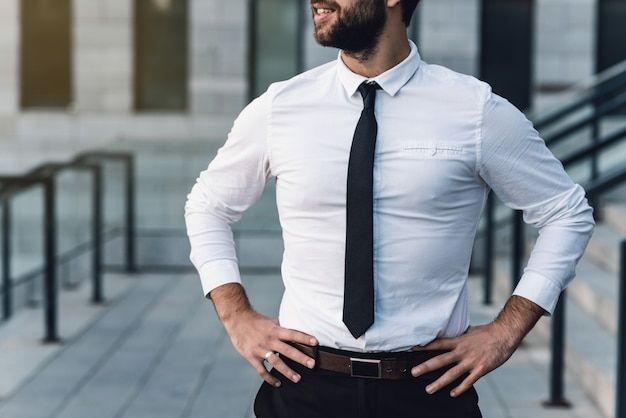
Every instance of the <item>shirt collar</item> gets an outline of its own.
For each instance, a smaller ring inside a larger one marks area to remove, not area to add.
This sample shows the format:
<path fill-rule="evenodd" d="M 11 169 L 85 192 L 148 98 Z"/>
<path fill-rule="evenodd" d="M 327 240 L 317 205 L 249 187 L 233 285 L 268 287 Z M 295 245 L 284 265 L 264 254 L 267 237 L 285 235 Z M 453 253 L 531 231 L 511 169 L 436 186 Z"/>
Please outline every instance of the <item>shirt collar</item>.
<path fill-rule="evenodd" d="M 341 57 L 341 51 L 337 59 L 337 68 L 339 79 L 349 96 L 354 95 L 360 85 L 364 81 L 376 81 L 384 91 L 393 96 L 404 86 L 415 73 L 419 67 L 421 59 L 419 53 L 415 44 L 409 40 L 411 51 L 408 57 L 399 64 L 376 77 L 370 79 L 353 72 L 346 66 Z"/>

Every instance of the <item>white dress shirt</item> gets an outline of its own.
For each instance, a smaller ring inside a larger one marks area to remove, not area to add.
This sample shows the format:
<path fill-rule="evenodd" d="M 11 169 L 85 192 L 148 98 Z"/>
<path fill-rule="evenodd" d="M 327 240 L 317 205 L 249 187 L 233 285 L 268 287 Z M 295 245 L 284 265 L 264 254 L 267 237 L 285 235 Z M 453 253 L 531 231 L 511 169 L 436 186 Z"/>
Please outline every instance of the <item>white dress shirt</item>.
<path fill-rule="evenodd" d="M 571 279 L 593 229 L 592 213 L 582 188 L 572 182 L 523 114 L 479 80 L 421 61 L 414 43 L 409 58 L 374 79 L 381 86 L 376 99 L 378 130 L 374 172 L 375 322 L 363 336 L 355 340 L 342 322 L 343 305 L 347 166 L 353 133 L 364 103 L 356 88 L 366 79 L 350 71 L 340 59 L 271 86 L 268 91 L 248 105 L 236 120 L 227 141 L 207 170 L 201 173 L 186 202 L 186 221 L 191 244 L 191 260 L 199 271 L 205 295 L 218 286 L 240 280 L 230 224 L 238 220 L 261 194 L 267 180 L 276 177 L 276 196 L 285 249 L 281 269 L 285 287 L 279 315 L 280 325 L 315 335 L 323 346 L 360 351 L 395 351 L 426 344 L 436 338 L 458 336 L 469 326 L 466 285 L 472 247 L 480 216 L 490 187 L 506 205 L 523 211 L 526 222 L 540 229 L 539 238 L 515 294 L 533 301 L 551 313 L 561 291 Z"/>

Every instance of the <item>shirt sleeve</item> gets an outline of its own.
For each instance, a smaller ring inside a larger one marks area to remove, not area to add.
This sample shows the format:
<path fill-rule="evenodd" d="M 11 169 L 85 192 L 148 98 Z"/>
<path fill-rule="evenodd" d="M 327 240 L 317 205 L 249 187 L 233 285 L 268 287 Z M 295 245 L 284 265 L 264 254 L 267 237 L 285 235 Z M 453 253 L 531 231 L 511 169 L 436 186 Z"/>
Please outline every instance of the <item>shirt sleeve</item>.
<path fill-rule="evenodd" d="M 243 214 L 261 195 L 270 174 L 266 143 L 267 129 L 266 106 L 268 94 L 264 94 L 249 104 L 236 119 L 226 142 L 205 171 L 201 172 L 187 198 L 185 209 L 185 219 L 187 231 L 191 246 L 190 258 L 199 273 L 204 293 L 207 297 L 212 290 L 224 284 L 241 282 L 231 224 L 239 220 Z"/>
<path fill-rule="evenodd" d="M 561 292 L 574 277 L 576 265 L 582 255 L 591 236 L 594 224 L 591 208 L 588 204 L 584 190 L 570 179 L 560 162 L 555 158 L 526 117 L 510 103 L 497 95 L 489 94 L 484 107 L 481 127 L 479 173 L 504 204 L 523 213 L 524 221 L 538 229 L 539 235 L 522 276 L 514 294 L 531 300 L 551 314 L 555 307 Z"/>

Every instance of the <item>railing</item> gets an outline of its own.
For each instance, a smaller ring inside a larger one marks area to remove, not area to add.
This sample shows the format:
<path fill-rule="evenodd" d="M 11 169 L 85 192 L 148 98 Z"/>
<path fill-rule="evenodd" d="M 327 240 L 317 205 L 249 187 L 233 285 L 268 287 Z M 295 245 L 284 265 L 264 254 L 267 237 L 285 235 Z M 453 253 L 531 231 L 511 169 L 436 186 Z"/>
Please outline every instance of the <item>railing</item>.
<path fill-rule="evenodd" d="M 618 341 L 617 350 L 618 355 L 617 364 L 618 369 L 616 384 L 616 418 L 626 418 L 626 238 L 620 243 L 620 259 L 619 282 L 618 332 L 617 341 Z"/>
<path fill-rule="evenodd" d="M 79 155 L 69 162 L 44 164 L 21 176 L 8 176 L 0 177 L 0 201 L 2 205 L 2 262 L 3 320 L 8 320 L 13 314 L 11 254 L 12 256 L 11 229 L 13 219 L 10 202 L 13 197 L 34 186 L 41 185 L 44 191 L 43 217 L 44 257 L 43 275 L 44 295 L 44 342 L 55 342 L 59 340 L 58 329 L 58 316 L 57 271 L 58 265 L 57 242 L 58 234 L 57 221 L 55 176 L 65 170 L 86 170 L 92 174 L 92 191 L 91 196 L 93 211 L 90 231 L 93 254 L 91 262 L 92 272 L 92 286 L 91 299 L 93 303 L 100 303 L 104 301 L 102 277 L 103 253 L 102 233 L 103 225 L 102 209 L 104 192 L 102 170 L 102 160 L 117 160 L 125 164 L 126 203 L 125 210 L 125 237 L 126 271 L 136 271 L 135 256 L 134 198 L 135 194 L 134 158 L 131 153 L 119 152 L 88 152 Z"/>
<path fill-rule="evenodd" d="M 44 342 L 58 342 L 57 325 L 57 306 L 56 289 L 57 285 L 56 268 L 56 215 L 54 201 L 55 190 L 53 178 L 32 175 L 18 177 L 1 177 L 0 182 L 4 185 L 1 196 L 3 208 L 3 308 L 3 320 L 12 317 L 12 293 L 10 260 L 11 250 L 10 228 L 11 222 L 11 214 L 9 200 L 15 193 L 37 184 L 42 184 L 44 191 L 44 240 L 45 264 L 44 281 L 45 297 L 44 317 L 45 323 Z"/>
<path fill-rule="evenodd" d="M 591 169 L 590 177 L 585 186 L 589 200 L 595 207 L 600 195 L 626 182 L 626 168 L 620 167 L 608 173 L 600 174 L 598 159 L 601 152 L 620 142 L 626 142 L 626 126 L 606 136 L 600 136 L 600 122 L 602 118 L 626 107 L 626 61 L 601 75 L 580 94 L 564 106 L 535 119 L 535 128 L 541 129 L 560 122 L 572 113 L 591 107 L 591 112 L 575 121 L 563 124 L 545 136 L 546 142 L 550 147 L 585 128 L 591 127 L 591 142 L 580 147 L 561 158 L 563 165 L 568 167 L 585 160 L 590 160 Z M 562 294 L 552 317 L 552 353 L 550 372 L 550 389 L 549 400 L 545 403 L 550 406 L 565 406 L 569 405 L 564 395 L 564 344 L 565 298 Z M 490 304 L 492 300 L 493 278 L 493 262 L 495 243 L 494 233 L 501 221 L 495 222 L 494 197 L 490 196 L 485 210 L 484 229 L 484 304 Z M 515 211 L 511 220 L 512 235 L 511 256 L 511 276 L 514 287 L 521 276 L 525 250 L 524 226 L 521 211 Z M 626 357 L 620 360 L 620 367 L 618 373 L 619 390 L 626 392 Z M 626 401 L 626 393 L 622 397 L 618 391 L 618 410 L 625 410 L 617 418 L 626 418 L 626 407 L 621 407 L 621 403 Z M 620 330 L 626 326 L 626 314 L 620 318 Z M 624 297 L 619 303 L 622 310 L 626 301 L 626 290 Z M 624 271 L 625 255 L 622 251 L 621 266 Z M 620 352 L 626 349 L 626 336 L 624 336 L 624 345 Z M 626 279 L 621 278 L 622 289 Z"/>

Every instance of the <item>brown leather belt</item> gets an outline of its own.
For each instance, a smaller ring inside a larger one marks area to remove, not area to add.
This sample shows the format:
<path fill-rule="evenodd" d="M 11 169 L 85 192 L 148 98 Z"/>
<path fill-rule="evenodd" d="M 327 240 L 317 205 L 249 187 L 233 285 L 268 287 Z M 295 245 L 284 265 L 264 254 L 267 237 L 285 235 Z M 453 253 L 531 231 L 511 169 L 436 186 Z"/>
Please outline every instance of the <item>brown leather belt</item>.
<path fill-rule="evenodd" d="M 292 345 L 316 361 L 316 368 L 355 377 L 377 379 L 402 379 L 412 377 L 411 370 L 414 366 L 446 352 L 440 350 L 372 353 L 363 353 L 340 350 L 324 347 L 314 347 L 292 342 Z M 442 374 L 441 370 L 436 374 Z"/>

